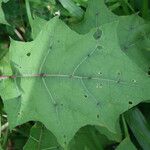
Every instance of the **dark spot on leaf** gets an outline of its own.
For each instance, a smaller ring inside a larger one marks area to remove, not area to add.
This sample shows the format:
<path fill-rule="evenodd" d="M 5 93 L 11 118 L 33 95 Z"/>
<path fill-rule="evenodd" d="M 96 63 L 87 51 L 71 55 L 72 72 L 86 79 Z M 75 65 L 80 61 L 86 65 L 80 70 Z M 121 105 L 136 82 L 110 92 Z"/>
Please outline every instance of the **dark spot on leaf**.
<path fill-rule="evenodd" d="M 121 72 L 116 73 L 119 75 L 121 75 Z"/>
<path fill-rule="evenodd" d="M 12 75 L 8 77 L 11 79 L 17 78 L 15 77 L 17 76 Z"/>
<path fill-rule="evenodd" d="M 131 31 L 135 28 L 132 26 L 130 26 L 129 29 Z"/>
<path fill-rule="evenodd" d="M 97 47 L 99 50 L 102 49 L 102 46 L 97 46 Z"/>
<path fill-rule="evenodd" d="M 98 16 L 99 14 L 99 12 L 96 12 L 95 15 Z"/>
<path fill-rule="evenodd" d="M 131 101 L 129 101 L 129 104 L 132 105 L 134 103 Z"/>
<path fill-rule="evenodd" d="M 73 76 L 74 75 L 70 75 L 69 78 L 72 78 Z"/>
<path fill-rule="evenodd" d="M 99 29 L 97 29 L 97 30 L 94 34 L 93 36 L 95 40 L 98 40 L 101 36 L 102 35 L 102 31 Z"/>
<path fill-rule="evenodd" d="M 59 105 L 56 103 L 54 103 L 54 106 L 57 107 Z"/>
<path fill-rule="evenodd" d="M 96 130 L 95 133 L 97 135 L 100 133 Z"/>
<path fill-rule="evenodd" d="M 99 118 L 99 114 L 97 114 L 97 118 Z"/>
<path fill-rule="evenodd" d="M 97 102 L 97 106 L 101 105 L 100 104 L 100 102 Z"/>
<path fill-rule="evenodd" d="M 87 57 L 90 57 L 90 54 L 88 54 Z"/>
<path fill-rule="evenodd" d="M 128 47 L 127 46 L 123 46 L 123 51 L 127 51 L 128 49 Z"/>
<path fill-rule="evenodd" d="M 86 98 L 89 96 L 85 95 L 83 96 Z"/>
<path fill-rule="evenodd" d="M 148 75 L 150 75 L 150 69 L 148 72 Z"/>
<path fill-rule="evenodd" d="M 46 76 L 43 72 L 42 74 L 41 72 L 40 77 L 42 77 Z"/>
<path fill-rule="evenodd" d="M 88 77 L 89 80 L 93 78 L 92 77 Z"/>
<path fill-rule="evenodd" d="M 121 80 L 119 79 L 118 78 L 117 83 L 120 83 Z"/>
<path fill-rule="evenodd" d="M 26 54 L 28 57 L 32 54 L 30 52 Z"/>

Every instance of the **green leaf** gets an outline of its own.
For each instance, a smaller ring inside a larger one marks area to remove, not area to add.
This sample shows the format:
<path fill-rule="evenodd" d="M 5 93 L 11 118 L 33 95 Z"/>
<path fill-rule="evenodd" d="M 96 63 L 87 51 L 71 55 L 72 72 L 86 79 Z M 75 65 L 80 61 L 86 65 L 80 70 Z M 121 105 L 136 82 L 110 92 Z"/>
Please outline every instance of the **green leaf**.
<path fill-rule="evenodd" d="M 85 149 L 92 150 L 104 150 L 105 147 L 111 144 L 113 144 L 113 142 L 108 140 L 103 134 L 99 134 L 101 133 L 93 126 L 86 126 L 84 127 L 79 130 L 71 141 L 69 145 L 69 150 L 87 150 Z"/>
<path fill-rule="evenodd" d="M 8 25 L 7 21 L 5 19 L 4 13 L 2 7 L 2 2 L 4 1 L 0 0 L 0 22 L 1 24 L 5 24 Z"/>
<path fill-rule="evenodd" d="M 150 146 L 150 130 L 149 125 L 145 119 L 143 115 L 140 111 L 139 109 L 135 108 L 133 109 L 132 109 L 125 114 L 126 119 L 129 126 L 135 137 L 141 146 L 144 150 L 149 150 Z"/>
<path fill-rule="evenodd" d="M 33 42 L 23 42 L 11 41 L 10 53 L 11 57 L 12 65 L 18 72 L 14 72 L 13 78 L 8 77 L 2 80 L 7 81 L 11 81 L 15 80 L 21 93 L 21 96 L 12 99 L 8 99 L 6 94 L 2 95 L 5 107 L 7 113 L 11 128 L 30 120 L 37 120 L 41 122 L 56 136 L 59 143 L 64 147 L 67 145 L 79 128 L 88 124 L 93 125 L 99 125 L 106 128 L 111 132 L 116 134 L 117 130 L 116 125 L 119 115 L 143 100 L 147 100 L 150 96 L 149 91 L 150 81 L 149 76 L 128 57 L 120 48 L 118 42 L 116 29 L 118 22 L 113 22 L 94 29 L 86 35 L 81 35 L 76 33 L 71 30 L 61 21 L 57 18 L 54 18 L 43 27 L 43 29 L 38 36 Z"/>
<path fill-rule="evenodd" d="M 111 12 L 107 7 L 104 2 L 104 0 L 95 0 L 93 3 L 93 0 L 89 0 L 88 5 L 84 18 L 80 23 L 76 24 L 71 24 L 71 28 L 80 33 L 87 33 L 91 28 L 100 26 L 100 25 L 111 22 L 115 20 L 117 20 L 118 17 Z"/>
<path fill-rule="evenodd" d="M 86 150 L 86 148 L 90 150 L 104 150 L 104 148 L 108 145 L 114 143 L 110 141 L 106 138 L 106 137 L 98 132 L 94 126 L 88 126 L 84 127 L 79 130 L 71 141 L 69 145 L 68 150 Z M 31 150 L 44 149 L 54 149 L 58 150 L 62 149 L 58 143 L 54 135 L 40 123 L 35 123 L 37 124 L 33 126 L 31 130 L 30 136 L 25 146 L 24 145 L 24 150 L 28 150 L 33 149 Z"/>
<path fill-rule="evenodd" d="M 114 20 L 118 20 L 119 22 L 117 30 L 117 33 L 119 41 L 120 46 L 123 52 L 124 52 L 144 71 L 147 72 L 150 65 L 150 61 L 149 56 L 150 58 L 150 53 L 147 51 L 150 47 L 149 41 L 150 37 L 150 24 L 146 22 L 136 14 L 128 16 L 117 16 L 112 13 L 106 6 L 104 2 L 104 0 L 96 0 L 94 4 L 92 0 L 89 0 L 89 2 L 87 10 L 84 18 L 83 21 L 78 24 L 74 24 L 70 27 L 79 33 L 85 34 L 86 33 L 93 27 L 97 27 L 108 22 L 112 22 Z"/>
<path fill-rule="evenodd" d="M 4 58 L 0 60 L 0 76 L 1 74 L 0 83 L 0 94 L 3 99 L 3 95 L 5 95 L 5 98 L 8 99 L 14 97 L 14 98 L 20 96 L 21 93 L 20 92 L 16 84 L 13 80 L 5 80 L 5 81 L 1 79 L 5 78 L 5 75 L 8 76 L 13 74 L 11 67 L 9 58 L 9 54 L 8 53 L 3 57 Z"/>
<path fill-rule="evenodd" d="M 131 141 L 129 137 L 126 137 L 119 145 L 116 149 L 117 150 L 128 150 L 126 149 L 133 150 L 137 150 L 133 143 Z"/>
<path fill-rule="evenodd" d="M 61 148 L 57 142 L 57 141 L 54 135 L 48 130 L 40 123 L 36 123 L 32 128 L 30 132 L 30 136 L 26 144 L 23 149 L 26 150 L 31 150 L 29 149 L 36 150 L 45 150 L 43 149 L 48 150 L 61 150 Z"/>
<path fill-rule="evenodd" d="M 69 11 L 71 15 L 80 19 L 83 17 L 83 10 L 78 6 L 71 0 L 59 0 L 59 1 L 63 6 L 65 8 Z"/>

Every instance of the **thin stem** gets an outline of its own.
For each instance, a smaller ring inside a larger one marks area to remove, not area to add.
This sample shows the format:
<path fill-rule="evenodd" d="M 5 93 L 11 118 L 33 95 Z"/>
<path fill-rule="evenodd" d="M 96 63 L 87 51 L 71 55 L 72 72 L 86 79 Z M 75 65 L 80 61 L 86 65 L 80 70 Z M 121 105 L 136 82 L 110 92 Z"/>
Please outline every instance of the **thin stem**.
<path fill-rule="evenodd" d="M 33 18 L 31 12 L 30 5 L 28 0 L 25 0 L 27 13 L 30 25 L 31 23 L 32 25 Z"/>
<path fill-rule="evenodd" d="M 148 2 L 149 4 L 148 0 L 143 0 L 142 10 L 142 14 L 143 18 L 147 18 L 148 14 Z"/>

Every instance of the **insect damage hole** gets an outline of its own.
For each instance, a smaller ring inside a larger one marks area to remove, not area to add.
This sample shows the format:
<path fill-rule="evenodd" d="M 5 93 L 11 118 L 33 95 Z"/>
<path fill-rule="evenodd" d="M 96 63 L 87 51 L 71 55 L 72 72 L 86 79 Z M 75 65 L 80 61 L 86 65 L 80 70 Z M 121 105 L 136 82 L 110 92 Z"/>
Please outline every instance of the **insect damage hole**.
<path fill-rule="evenodd" d="M 127 102 L 131 105 L 134 103 L 131 101 Z"/>
<path fill-rule="evenodd" d="M 30 52 L 26 54 L 28 57 L 32 54 Z"/>
<path fill-rule="evenodd" d="M 89 96 L 85 94 L 84 97 L 87 98 Z"/>
<path fill-rule="evenodd" d="M 101 116 L 98 114 L 95 116 L 98 118 Z"/>
<path fill-rule="evenodd" d="M 98 30 L 93 34 L 94 39 L 97 40 L 100 38 L 101 38 L 102 34 L 102 31 L 100 29 L 96 29 Z"/>

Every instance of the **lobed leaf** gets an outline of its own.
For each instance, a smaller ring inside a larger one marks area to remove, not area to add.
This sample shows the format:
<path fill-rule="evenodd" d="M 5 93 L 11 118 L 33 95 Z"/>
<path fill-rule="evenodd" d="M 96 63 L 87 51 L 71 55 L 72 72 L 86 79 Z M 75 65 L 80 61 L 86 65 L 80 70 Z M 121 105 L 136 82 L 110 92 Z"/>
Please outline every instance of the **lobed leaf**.
<path fill-rule="evenodd" d="M 20 89 L 21 95 L 16 98 L 13 97 L 8 99 L 7 95 L 2 95 L 5 107 L 7 113 L 11 128 L 31 120 L 37 120 L 43 123 L 56 137 L 61 146 L 66 147 L 69 142 L 80 128 L 88 124 L 93 125 L 98 125 L 106 128 L 112 133 L 117 134 L 116 123 L 120 114 L 144 100 L 149 99 L 149 85 L 150 80 L 148 75 L 121 50 L 118 41 L 116 28 L 118 23 L 116 22 L 109 23 L 94 29 L 85 35 L 80 35 L 71 30 L 61 21 L 57 18 L 54 18 L 45 25 L 36 39 L 32 42 L 23 43 L 23 42 L 11 41 L 10 53 L 11 57 L 12 65 L 15 69 L 14 73 L 12 78 L 6 77 L 3 81 L 15 81 Z"/>

